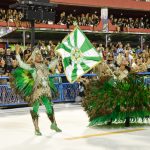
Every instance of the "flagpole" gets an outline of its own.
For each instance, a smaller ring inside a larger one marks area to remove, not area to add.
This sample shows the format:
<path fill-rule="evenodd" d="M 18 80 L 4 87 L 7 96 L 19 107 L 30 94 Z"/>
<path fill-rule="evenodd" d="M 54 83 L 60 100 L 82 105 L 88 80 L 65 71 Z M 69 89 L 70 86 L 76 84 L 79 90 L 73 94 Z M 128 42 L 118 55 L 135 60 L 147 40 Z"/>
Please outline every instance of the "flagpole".
<path fill-rule="evenodd" d="M 104 63 L 111 73 L 114 77 L 115 79 L 116 77 L 116 76 L 113 71 L 112 71 L 108 65 L 108 64 L 105 63 L 107 62 Z"/>

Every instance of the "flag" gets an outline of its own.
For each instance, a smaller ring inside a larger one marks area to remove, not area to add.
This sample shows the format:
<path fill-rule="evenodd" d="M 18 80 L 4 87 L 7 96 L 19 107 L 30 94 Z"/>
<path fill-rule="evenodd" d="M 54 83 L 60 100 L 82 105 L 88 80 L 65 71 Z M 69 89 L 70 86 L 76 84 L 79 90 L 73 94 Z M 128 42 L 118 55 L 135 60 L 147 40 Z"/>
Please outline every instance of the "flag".
<path fill-rule="evenodd" d="M 56 47 L 55 51 L 59 53 L 61 55 L 62 59 L 62 61 L 65 73 L 68 80 L 71 83 L 75 82 L 78 78 L 85 74 L 89 71 L 99 63 L 101 62 L 102 58 L 98 53 L 94 47 L 82 31 L 77 27 L 70 33 L 70 34 L 66 36 L 62 42 Z"/>

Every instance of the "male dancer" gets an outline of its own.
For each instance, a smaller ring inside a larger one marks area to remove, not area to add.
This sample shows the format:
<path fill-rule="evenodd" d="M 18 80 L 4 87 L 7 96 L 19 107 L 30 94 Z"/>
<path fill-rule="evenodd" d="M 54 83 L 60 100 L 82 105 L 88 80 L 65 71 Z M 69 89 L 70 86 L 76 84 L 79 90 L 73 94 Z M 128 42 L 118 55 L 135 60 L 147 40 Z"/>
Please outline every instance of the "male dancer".
<path fill-rule="evenodd" d="M 35 49 L 32 54 L 30 58 L 29 57 L 30 64 L 24 63 L 21 59 L 20 55 L 19 54 L 20 50 L 20 46 L 18 44 L 16 47 L 16 58 L 19 64 L 20 68 L 31 73 L 33 86 L 31 94 L 29 96 L 29 101 L 32 105 L 33 106 L 33 110 L 30 111 L 35 129 L 35 135 L 39 135 L 38 136 L 42 135 L 39 128 L 38 123 L 38 112 L 40 104 L 46 105 L 45 106 L 48 117 L 50 120 L 52 124 L 51 125 L 51 129 L 56 131 L 57 132 L 61 132 L 61 131 L 57 126 L 56 121 L 54 115 L 54 111 L 53 106 L 51 101 L 50 101 L 52 97 L 51 91 L 52 83 L 49 82 L 49 74 L 48 66 L 43 62 L 43 58 L 39 49 Z M 50 69 L 54 68 L 56 65 L 58 61 L 57 59 L 50 63 Z M 17 87 L 17 82 L 18 82 L 16 77 L 18 77 L 19 76 L 22 81 L 21 75 L 21 74 L 14 73 L 15 75 L 16 85 Z M 21 85 L 20 91 L 21 90 L 25 89 L 27 93 L 27 86 Z M 24 81 L 23 82 L 22 84 L 27 83 L 31 83 L 31 81 Z M 22 77 L 24 78 L 26 75 L 26 73 L 23 73 Z M 27 80 L 27 78 L 25 77 L 25 80 Z"/>

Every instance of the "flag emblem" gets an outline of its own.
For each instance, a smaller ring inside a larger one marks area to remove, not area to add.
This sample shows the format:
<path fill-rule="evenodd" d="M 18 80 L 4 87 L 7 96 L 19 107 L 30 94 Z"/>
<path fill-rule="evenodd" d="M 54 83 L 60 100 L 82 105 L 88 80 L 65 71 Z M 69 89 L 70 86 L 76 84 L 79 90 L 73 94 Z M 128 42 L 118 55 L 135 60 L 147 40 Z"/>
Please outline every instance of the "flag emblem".
<path fill-rule="evenodd" d="M 89 71 L 99 63 L 101 62 L 102 58 L 98 53 L 94 47 L 82 31 L 77 27 L 62 41 L 63 42 L 58 45 L 55 50 L 61 55 L 65 73 L 67 78 L 69 82 L 73 83 L 74 82 L 80 77 Z"/>

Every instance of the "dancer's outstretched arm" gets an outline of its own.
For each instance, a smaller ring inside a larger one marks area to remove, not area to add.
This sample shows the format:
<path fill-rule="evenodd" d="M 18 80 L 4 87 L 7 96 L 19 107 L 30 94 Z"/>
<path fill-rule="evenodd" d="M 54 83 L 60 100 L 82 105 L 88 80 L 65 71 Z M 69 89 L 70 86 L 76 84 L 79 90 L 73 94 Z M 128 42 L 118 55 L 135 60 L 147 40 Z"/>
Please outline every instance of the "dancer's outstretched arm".
<path fill-rule="evenodd" d="M 20 46 L 18 45 L 16 45 L 16 58 L 18 62 L 20 67 L 26 70 L 32 70 L 33 69 L 30 65 L 23 62 L 21 58 L 19 52 L 20 54 Z"/>

